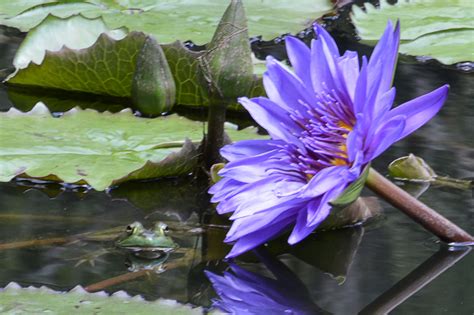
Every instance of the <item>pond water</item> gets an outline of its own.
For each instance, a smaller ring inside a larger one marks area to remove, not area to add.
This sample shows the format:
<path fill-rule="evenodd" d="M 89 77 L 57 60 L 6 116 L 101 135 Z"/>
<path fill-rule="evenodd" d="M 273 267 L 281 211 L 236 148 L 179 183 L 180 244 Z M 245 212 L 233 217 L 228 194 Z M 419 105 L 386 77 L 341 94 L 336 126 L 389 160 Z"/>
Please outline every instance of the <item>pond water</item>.
<path fill-rule="evenodd" d="M 107 192 L 101 192 L 52 184 L 34 184 L 27 182 L 0 183 L 0 287 L 14 281 L 24 285 L 46 285 L 55 289 L 68 290 L 79 284 L 112 292 L 123 289 L 133 295 L 140 294 L 151 300 L 159 297 L 208 308 L 216 294 L 204 271 L 220 275 L 229 268 L 229 262 L 221 260 L 229 248 L 222 245 L 228 222 L 214 216 L 206 194 L 206 184 L 191 178 L 125 183 Z M 451 251 L 437 243 L 433 236 L 396 209 L 379 200 L 382 216 L 365 225 L 336 231 L 318 233 L 291 250 L 278 240 L 254 254 L 246 255 L 234 261 L 237 265 L 255 274 L 252 278 L 238 269 L 234 274 L 234 281 L 261 291 L 269 297 L 265 306 L 279 305 L 303 314 L 323 313 L 342 314 L 370 314 L 392 310 L 392 314 L 474 314 L 474 255 L 467 250 Z M 394 81 L 398 93 L 396 102 L 400 103 L 447 83 L 451 85 L 449 98 L 439 115 L 419 131 L 395 145 L 374 162 L 374 167 L 385 173 L 387 164 L 395 158 L 412 153 L 422 157 L 439 173 L 461 178 L 474 177 L 473 115 L 474 75 L 430 64 L 400 63 Z M 100 231 L 113 227 L 125 227 L 134 220 L 149 225 L 156 221 L 167 222 L 176 241 L 187 255 L 185 260 L 182 253 L 170 254 L 168 270 L 162 273 L 144 272 L 131 279 L 124 279 L 135 262 L 125 253 L 113 249 L 113 241 L 70 237 L 87 232 Z M 469 232 L 474 232 L 474 206 L 473 191 L 439 187 L 425 187 L 399 184 L 408 190 L 420 194 L 420 199 Z M 9 67 L 18 40 L 11 36 L 0 42 L 0 67 Z M 4 110 L 12 105 L 3 86 L 0 90 L 0 108 Z M 265 277 L 279 280 L 270 282 Z M 261 314 L 270 314 L 261 308 Z"/>

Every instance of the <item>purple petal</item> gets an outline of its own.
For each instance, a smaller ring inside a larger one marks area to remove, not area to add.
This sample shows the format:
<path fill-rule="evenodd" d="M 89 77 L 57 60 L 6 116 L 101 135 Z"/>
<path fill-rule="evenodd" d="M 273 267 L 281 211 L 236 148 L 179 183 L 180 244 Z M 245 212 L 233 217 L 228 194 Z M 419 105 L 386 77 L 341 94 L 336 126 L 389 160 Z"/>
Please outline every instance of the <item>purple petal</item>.
<path fill-rule="evenodd" d="M 349 161 L 352 162 L 354 161 L 357 153 L 363 150 L 365 129 L 364 131 L 365 122 L 364 121 L 365 119 L 363 114 L 360 113 L 356 115 L 356 123 L 352 131 L 348 135 L 346 142 L 348 157 Z"/>
<path fill-rule="evenodd" d="M 384 93 L 391 87 L 395 68 L 397 62 L 399 41 L 400 41 L 400 25 L 398 21 L 394 30 L 391 21 L 388 21 L 385 31 L 375 48 L 370 58 L 369 67 L 369 80 L 370 84 L 378 84 L 377 94 Z M 376 75 L 375 69 L 379 64 L 382 68 L 382 75 Z"/>
<path fill-rule="evenodd" d="M 263 211 L 267 211 L 276 207 L 290 208 L 299 202 L 291 194 L 280 196 L 276 193 L 273 186 L 280 184 L 278 183 L 271 182 L 265 184 L 271 187 L 261 188 L 255 191 L 258 195 L 254 194 L 245 199 L 236 209 L 234 214 L 229 218 L 233 220 L 257 214 Z M 297 192 L 302 185 L 302 183 L 297 183 L 285 182 L 290 187 L 286 188 L 294 193 Z M 276 209 L 271 211 L 277 211 Z"/>
<path fill-rule="evenodd" d="M 357 79 L 356 88 L 354 96 L 354 115 L 361 113 L 367 114 L 364 112 L 366 106 L 365 106 L 367 99 L 367 59 L 363 55 L 361 70 Z"/>
<path fill-rule="evenodd" d="M 287 242 L 291 245 L 298 243 L 312 233 L 317 226 L 328 216 L 332 207 L 329 203 L 332 200 L 338 197 L 349 183 L 340 184 L 320 198 L 315 199 L 309 202 L 305 211 L 300 211 L 298 214 L 297 222 Z"/>
<path fill-rule="evenodd" d="M 288 202 L 281 205 L 277 205 L 263 212 L 250 216 L 235 220 L 232 225 L 226 236 L 225 242 L 232 242 L 247 235 L 260 230 L 266 226 L 273 225 L 279 223 L 284 224 L 292 220 L 290 218 L 295 216 L 300 209 L 299 207 L 295 207 L 295 203 L 288 203 Z"/>
<path fill-rule="evenodd" d="M 278 161 L 278 154 L 277 150 L 272 150 L 258 155 L 240 159 L 227 163 L 223 169 L 219 171 L 219 175 L 234 179 L 241 182 L 248 183 L 256 181 L 261 179 L 267 176 L 266 170 L 271 167 L 280 164 Z M 270 160 L 275 157 L 275 161 Z"/>
<path fill-rule="evenodd" d="M 301 80 L 304 84 L 311 86 L 311 81 L 310 70 L 308 66 L 310 62 L 310 58 L 311 54 L 309 47 L 307 47 L 305 43 L 300 40 L 296 38 L 291 36 L 285 37 L 286 48 L 290 62 L 294 69 L 296 74 Z"/>
<path fill-rule="evenodd" d="M 313 207 L 318 207 L 322 198 L 318 198 L 311 201 L 307 204 L 305 208 L 301 209 L 298 214 L 295 225 L 288 239 L 288 244 L 292 245 L 297 243 L 306 237 L 314 231 L 315 227 L 307 225 L 308 208 Z"/>
<path fill-rule="evenodd" d="M 328 76 L 326 80 L 327 89 L 315 89 L 316 92 L 327 90 L 331 91 L 334 90 L 338 92 L 338 98 L 342 100 L 346 104 L 350 102 L 349 94 L 346 93 L 345 83 L 343 81 L 343 74 L 342 74 L 338 64 L 340 57 L 339 51 L 334 40 L 324 28 L 316 24 L 315 27 L 315 31 L 318 37 L 317 41 L 321 44 L 314 47 L 320 52 L 316 54 L 320 59 L 316 61 L 315 67 L 317 71 L 319 65 L 323 66 L 321 67 Z M 312 59 L 312 66 L 314 62 Z"/>
<path fill-rule="evenodd" d="M 382 153 L 399 138 L 405 127 L 406 117 L 402 115 L 394 117 L 380 125 L 374 136 L 372 141 L 369 146 L 365 158 L 364 163 L 367 163 Z"/>
<path fill-rule="evenodd" d="M 279 197 L 274 190 L 275 183 L 280 180 L 278 177 L 268 177 L 251 184 L 243 190 L 237 195 L 226 201 L 226 206 L 234 208 L 235 212 L 230 219 L 234 219 L 252 215 L 269 208 L 277 206 L 284 203 L 286 201 L 291 200 L 295 197 L 289 196 Z"/>
<path fill-rule="evenodd" d="M 220 151 L 221 154 L 226 160 L 231 161 L 247 157 L 261 154 L 275 149 L 277 145 L 281 145 L 285 143 L 283 141 L 269 140 L 244 140 L 228 145 L 224 146 Z"/>
<path fill-rule="evenodd" d="M 211 187 L 208 191 L 208 193 L 213 195 L 212 199 L 211 197 L 211 202 L 216 203 L 221 201 L 230 197 L 240 188 L 246 184 L 241 182 L 233 180 L 233 179 L 225 177 Z"/>
<path fill-rule="evenodd" d="M 314 91 L 320 93 L 327 90 L 331 90 L 335 89 L 335 83 L 329 66 L 328 61 L 324 52 L 323 43 L 321 40 L 312 40 L 311 45 L 311 64 L 310 62 L 311 80 Z"/>
<path fill-rule="evenodd" d="M 376 106 L 374 119 L 379 119 L 379 118 L 384 116 L 389 111 L 393 104 L 395 98 L 396 92 L 395 86 L 390 89 L 381 95 L 376 101 Z"/>
<path fill-rule="evenodd" d="M 392 109 L 386 116 L 387 120 L 399 115 L 405 115 L 406 117 L 405 127 L 403 131 L 395 141 L 397 141 L 403 138 L 419 128 L 432 118 L 441 108 L 445 101 L 449 90 L 449 85 L 445 85 L 429 93 L 414 99 Z"/>
<path fill-rule="evenodd" d="M 226 258 L 232 258 L 237 256 L 266 242 L 270 240 L 282 232 L 287 228 L 291 221 L 290 219 L 287 225 L 283 222 L 280 224 L 274 224 L 263 228 L 253 233 L 247 235 L 239 239 L 234 245 L 232 249 Z"/>
<path fill-rule="evenodd" d="M 320 171 L 310 180 L 306 186 L 298 196 L 300 198 L 313 198 L 317 197 L 326 192 L 332 189 L 340 183 L 343 172 L 347 172 L 348 166 L 333 166 L 325 168 Z"/>
<path fill-rule="evenodd" d="M 270 82 L 273 87 L 267 93 L 269 98 L 287 111 L 293 113 L 296 111 L 304 114 L 307 110 L 301 103 L 311 104 L 314 100 L 314 96 L 308 90 L 310 82 L 304 82 L 286 67 L 271 56 L 267 57 L 267 71 L 264 75 L 264 79 L 265 89 Z"/>
<path fill-rule="evenodd" d="M 340 67 L 341 71 L 343 82 L 345 86 L 346 92 L 349 96 L 351 100 L 354 100 L 354 97 L 356 85 L 359 74 L 359 58 L 357 52 L 351 51 L 346 51 L 344 55 L 338 59 L 339 69 Z"/>
<path fill-rule="evenodd" d="M 247 110 L 256 122 L 268 131 L 271 137 L 276 140 L 280 139 L 286 142 L 300 142 L 291 134 L 295 130 L 302 130 L 289 116 L 284 110 L 272 101 L 262 97 L 250 100 L 244 96 L 238 100 Z"/>
<path fill-rule="evenodd" d="M 324 44 L 323 46 L 327 56 L 333 62 L 335 57 L 340 57 L 339 50 L 336 43 L 329 33 L 321 26 L 319 24 L 315 24 L 315 31 L 318 37 L 318 40 L 321 40 Z"/>
<path fill-rule="evenodd" d="M 324 194 L 318 207 L 308 208 L 308 215 L 307 219 L 310 226 L 317 227 L 329 214 L 332 206 L 328 203 L 339 196 L 347 186 L 351 183 L 344 179 L 342 179 L 340 183 L 331 190 Z"/>

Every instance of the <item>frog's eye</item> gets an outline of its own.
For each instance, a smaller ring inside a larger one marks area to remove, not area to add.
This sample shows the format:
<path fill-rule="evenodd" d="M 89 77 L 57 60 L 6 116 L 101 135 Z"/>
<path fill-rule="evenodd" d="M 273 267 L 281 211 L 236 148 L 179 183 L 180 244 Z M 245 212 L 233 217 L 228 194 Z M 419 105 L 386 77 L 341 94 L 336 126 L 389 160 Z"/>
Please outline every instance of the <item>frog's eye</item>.
<path fill-rule="evenodd" d="M 169 231 L 169 229 L 167 225 L 168 224 L 166 224 L 162 222 L 159 222 L 155 224 L 155 231 L 157 231 L 159 233 L 165 233 Z"/>
<path fill-rule="evenodd" d="M 131 225 L 128 225 L 126 228 L 126 232 L 130 235 L 133 233 L 134 229 L 135 228 Z"/>

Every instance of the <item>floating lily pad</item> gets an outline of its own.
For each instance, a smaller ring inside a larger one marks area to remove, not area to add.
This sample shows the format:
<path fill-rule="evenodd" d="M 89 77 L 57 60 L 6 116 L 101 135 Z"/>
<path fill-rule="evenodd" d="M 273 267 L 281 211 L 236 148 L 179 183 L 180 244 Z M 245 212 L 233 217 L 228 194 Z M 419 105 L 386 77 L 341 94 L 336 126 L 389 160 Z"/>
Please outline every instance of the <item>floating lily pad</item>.
<path fill-rule="evenodd" d="M 110 28 L 126 27 L 133 31 L 141 31 L 155 36 L 160 43 L 170 43 L 176 40 L 192 40 L 197 43 L 203 44 L 210 41 L 222 15 L 229 1 L 215 0 L 156 0 L 134 1 L 91 0 L 87 1 L 37 1 L 26 2 L 28 1 L 0 1 L 0 23 L 24 31 L 28 31 L 37 25 L 49 14 L 64 18 L 77 14 L 92 18 L 102 17 Z M 247 12 L 250 36 L 261 35 L 267 38 L 272 38 L 284 33 L 295 32 L 299 31 L 310 25 L 312 21 L 333 8 L 330 0 L 297 0 L 289 2 L 285 0 L 243 0 Z"/>
<path fill-rule="evenodd" d="M 140 33 L 120 34 L 113 39 L 101 20 L 91 20 L 78 16 L 63 20 L 50 16 L 39 26 L 28 34 L 15 56 L 14 63 L 17 71 L 7 79 L 9 84 L 23 85 L 57 89 L 123 97 L 130 97 L 132 89 L 132 81 L 136 66 L 137 56 L 146 39 L 146 34 Z M 80 33 L 79 38 L 84 38 L 76 43 L 66 39 L 74 33 Z M 88 30 L 78 32 L 77 29 Z M 50 36 L 55 40 L 49 40 Z"/>
<path fill-rule="evenodd" d="M 380 8 L 376 8 L 369 3 L 365 3 L 365 12 L 356 5 L 353 6 L 352 19 L 359 35 L 364 42 L 374 43 L 379 39 L 384 30 L 388 20 L 400 20 L 401 26 L 401 37 L 400 52 L 408 55 L 433 57 L 446 65 L 464 61 L 474 61 L 474 53 L 472 42 L 474 35 L 474 20 L 472 16 L 472 0 L 460 0 L 447 2 L 442 0 L 427 0 L 399 1 L 393 5 L 388 4 L 386 0 L 380 0 Z"/>
<path fill-rule="evenodd" d="M 188 50 L 181 42 L 177 41 L 171 44 L 161 45 L 165 54 L 176 84 L 176 102 L 179 104 L 200 106 L 209 104 L 209 97 L 207 89 L 202 83 L 199 59 L 203 56 L 204 52 L 197 52 Z"/>
<path fill-rule="evenodd" d="M 54 118 L 43 103 L 39 103 L 27 114 L 14 109 L 0 115 L 0 142 L 2 146 L 0 153 L 0 181 L 8 181 L 17 176 L 24 176 L 63 181 L 67 183 L 86 183 L 98 190 L 103 190 L 112 185 L 127 181 L 188 174 L 196 167 L 200 152 L 197 147 L 203 136 L 203 123 L 193 121 L 174 115 L 153 119 L 137 118 L 129 110 L 114 114 L 107 112 L 101 113 L 91 110 L 74 109 L 65 113 L 59 118 Z M 263 137 L 257 135 L 254 129 L 239 131 L 228 129 L 229 136 L 236 140 Z"/>
<path fill-rule="evenodd" d="M 202 308 L 194 308 L 188 305 L 181 304 L 176 301 L 161 299 L 152 302 L 146 301 L 139 296 L 132 297 L 122 291 L 120 291 L 110 296 L 106 292 L 92 293 L 87 293 L 82 287 L 78 286 L 68 292 L 60 291 L 55 291 L 44 286 L 40 288 L 31 287 L 23 288 L 15 283 L 10 283 L 4 288 L 0 290 L 0 312 L 3 314 L 41 314 L 45 313 L 54 314 L 73 314 L 77 313 L 88 314 L 122 314 L 126 313 L 133 314 L 161 314 L 165 315 L 178 314 L 182 315 L 193 314 L 202 314 Z"/>
<path fill-rule="evenodd" d="M 7 78 L 8 84 L 22 86 L 33 86 L 48 89 L 71 91 L 118 97 L 130 98 L 134 87 L 148 87 L 150 82 L 144 82 L 143 70 L 149 68 L 162 69 L 156 73 L 170 73 L 167 80 L 160 80 L 156 82 L 169 81 L 165 86 L 176 86 L 175 97 L 170 95 L 169 99 L 175 99 L 177 104 L 195 106 L 207 106 L 209 102 L 209 84 L 204 78 L 202 69 L 205 52 L 192 52 L 180 42 L 160 46 L 156 45 L 155 50 L 163 50 L 165 61 L 162 54 L 159 59 L 143 56 L 142 60 L 147 60 L 146 66 L 137 70 L 137 62 L 145 42 L 149 41 L 149 37 L 143 33 L 133 32 L 127 34 L 121 28 L 110 32 L 101 19 L 88 19 L 81 16 L 75 16 L 65 19 L 49 16 L 39 25 L 31 30 L 20 47 L 14 59 L 15 73 Z M 149 115 L 155 115 L 168 110 L 172 104 L 163 107 L 136 96 L 133 103 L 138 110 Z M 250 75 L 249 79 L 251 87 L 248 93 L 252 96 L 264 95 L 262 80 Z M 234 103 L 232 109 L 243 109 Z M 77 42 L 67 38 L 81 38 Z M 172 94 L 174 88 L 166 93 Z M 148 64 L 153 60 L 154 66 Z M 250 62 L 250 57 L 246 64 Z"/>

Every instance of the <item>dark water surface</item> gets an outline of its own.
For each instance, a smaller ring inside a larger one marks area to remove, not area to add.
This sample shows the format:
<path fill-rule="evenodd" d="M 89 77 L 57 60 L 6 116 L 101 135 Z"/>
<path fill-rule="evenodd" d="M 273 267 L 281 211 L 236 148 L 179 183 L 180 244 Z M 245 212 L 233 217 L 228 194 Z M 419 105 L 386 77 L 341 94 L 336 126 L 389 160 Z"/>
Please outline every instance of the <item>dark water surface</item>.
<path fill-rule="evenodd" d="M 68 290 L 79 284 L 84 286 L 127 273 L 127 254 L 113 250 L 111 241 L 64 241 L 63 237 L 113 227 L 123 227 L 136 220 L 149 224 L 158 220 L 169 222 L 176 240 L 193 257 L 184 264 L 160 274 L 152 274 L 109 287 L 107 291 L 125 290 L 132 294 L 141 294 L 150 299 L 161 297 L 195 305 L 209 306 L 216 295 L 205 275 L 205 269 L 220 275 L 229 265 L 221 260 L 227 250 L 221 243 L 227 230 L 220 228 L 204 229 L 203 233 L 182 232 L 183 227 L 196 227 L 201 222 L 222 223 L 219 219 L 206 214 L 210 209 L 206 202 L 205 185 L 188 178 L 124 184 L 108 192 L 66 189 L 59 185 L 32 185 L 26 182 L 0 183 L 0 244 L 39 239 L 47 243 L 7 249 L 0 247 L 0 287 L 14 281 L 24 285 L 47 285 L 56 289 Z M 285 297 L 281 304 L 310 313 L 356 314 L 365 308 L 364 314 L 369 314 L 397 306 L 391 314 L 474 314 L 474 254 L 461 251 L 450 252 L 436 243 L 436 238 L 394 208 L 381 201 L 383 216 L 365 226 L 317 234 L 291 251 L 277 242 L 258 254 L 260 259 L 250 253 L 235 263 L 256 274 L 253 285 L 275 299 Z M 459 178 L 474 177 L 474 129 L 474 75 L 429 65 L 399 63 L 395 81 L 399 103 L 423 94 L 445 83 L 452 85 L 449 98 L 439 115 L 415 134 L 398 143 L 374 162 L 374 167 L 383 173 L 388 163 L 398 157 L 412 153 L 421 156 L 439 173 Z M 420 199 L 469 232 L 474 233 L 474 192 L 440 187 L 426 187 Z M 9 67 L 16 43 L 0 41 L 0 68 Z M 4 89 L 0 87 L 0 110 L 12 106 Z M 172 254 L 168 262 L 182 260 L 182 254 Z M 270 285 L 262 277 L 282 278 Z M 88 259 L 97 250 L 105 253 L 95 259 Z M 429 278 L 435 278 L 419 291 L 414 293 Z M 423 188 L 411 185 L 410 191 Z M 393 287 L 404 278 L 404 282 Z"/>

